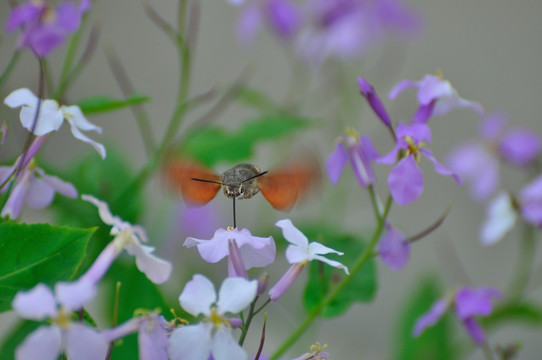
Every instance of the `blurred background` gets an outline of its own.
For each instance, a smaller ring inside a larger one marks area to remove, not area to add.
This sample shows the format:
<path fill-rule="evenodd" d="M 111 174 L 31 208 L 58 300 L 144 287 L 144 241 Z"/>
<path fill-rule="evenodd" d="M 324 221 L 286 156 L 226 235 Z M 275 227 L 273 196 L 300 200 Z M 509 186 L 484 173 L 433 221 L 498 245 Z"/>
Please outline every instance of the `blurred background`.
<path fill-rule="evenodd" d="M 334 99 L 329 93 L 335 86 L 321 69 L 311 72 L 308 89 L 327 100 L 307 102 L 299 112 L 320 120 L 307 130 L 287 139 L 258 146 L 251 161 L 266 169 L 275 167 L 305 148 L 316 151 L 323 161 L 334 148 L 336 138 L 347 124 L 369 135 L 382 153 L 389 151 L 392 145 L 389 135 L 358 93 L 356 79 L 361 75 L 372 83 L 383 100 L 394 122 L 407 120 L 417 107 L 415 91 L 408 91 L 392 102 L 386 95 L 400 79 L 420 80 L 425 74 L 441 71 L 464 98 L 481 103 L 487 113 L 502 109 L 509 115 L 509 124 L 526 126 L 542 134 L 542 21 L 542 2 L 535 0 L 477 0 L 463 1 L 408 0 L 424 19 L 419 35 L 408 41 L 397 37 L 372 48 L 365 57 L 347 63 L 342 77 L 352 93 L 343 98 Z M 433 172 L 431 164 L 425 162 L 426 186 L 420 199 L 411 205 L 392 208 L 390 221 L 408 236 L 417 233 L 434 222 L 451 205 L 451 211 L 443 225 L 429 236 L 414 244 L 409 264 L 399 272 L 392 271 L 378 261 L 378 292 L 373 303 L 353 306 L 345 316 L 331 320 L 319 320 L 288 354 L 292 356 L 305 352 L 315 340 L 327 344 L 332 359 L 396 359 L 400 316 L 422 280 L 437 278 L 443 290 L 469 281 L 476 286 L 507 287 L 517 259 L 516 231 L 495 246 L 483 247 L 478 240 L 479 227 L 485 216 L 485 206 L 472 200 L 465 188 Z M 144 106 L 150 115 L 155 139 L 162 137 L 174 107 L 178 85 L 178 55 L 168 38 L 148 19 L 141 2 L 129 0 L 95 1 L 90 18 L 101 34 L 94 56 L 68 93 L 67 100 L 72 101 L 98 94 L 123 97 L 106 61 L 105 51 L 114 51 L 121 61 L 137 92 L 149 95 L 153 100 Z M 279 103 L 284 102 L 294 71 L 292 54 L 264 28 L 252 46 L 239 46 L 235 31 L 240 10 L 224 0 L 201 1 L 199 28 L 193 66 L 191 95 L 201 94 L 215 87 L 223 89 L 244 73 L 247 84 L 268 94 Z M 296 223 L 325 220 L 342 231 L 364 235 L 370 234 L 374 221 L 368 197 L 347 169 L 336 188 L 325 177 L 320 194 L 286 214 L 275 211 L 260 197 L 239 204 L 238 217 L 241 226 L 249 228 L 255 236 L 266 236 L 277 220 L 288 217 Z M 185 233 L 180 202 L 172 198 L 158 175 L 145 190 L 147 211 L 142 223 L 162 255 L 174 263 L 177 274 L 163 290 L 175 299 L 193 271 L 195 250 L 181 248 Z M 109 148 L 114 147 L 128 158 L 134 171 L 142 167 L 147 157 L 133 114 L 127 109 L 103 115 L 88 116 L 90 120 L 103 128 L 103 135 L 89 135 Z M 433 141 L 430 147 L 437 158 L 444 161 L 449 152 L 464 139 L 476 136 L 478 117 L 473 111 L 458 109 L 432 121 Z M 305 316 L 300 297 L 302 289 L 301 283 L 282 299 L 268 307 L 266 349 L 273 351 Z M 518 359 L 538 359 L 542 353 L 541 328 L 510 325 L 491 333 L 490 343 L 504 345 L 518 342 L 523 345 Z M 42 157 L 58 169 L 78 161 L 91 148 L 74 139 L 66 125 L 44 147 Z M 10 132 L 7 142 L 0 150 L 0 158 L 5 165 L 20 152 L 26 135 L 17 119 L 18 111 L 0 106 L 0 121 L 9 120 Z M 22 86 L 37 90 L 38 64 L 27 50 L 1 96 Z M 220 196 L 209 206 L 215 217 L 200 236 L 210 238 L 217 226 L 228 226 L 231 214 L 231 202 Z M 233 129 L 253 113 L 252 109 L 233 103 L 215 119 L 215 123 Z M 16 35 L 3 33 L 0 38 L 0 69 L 4 69 L 13 51 Z M 177 2 L 160 0 L 152 3 L 153 9 L 167 21 L 176 22 Z M 517 192 L 526 179 L 513 169 L 503 167 L 503 186 Z M 542 302 L 542 265 L 533 274 L 527 298 Z M 378 180 L 377 191 L 384 197 L 389 166 L 376 166 Z M 31 222 L 50 220 L 48 213 L 26 209 L 21 220 Z M 58 73 L 64 53 L 61 48 L 51 56 L 49 62 L 52 71 Z M 287 267 L 280 249 L 274 269 L 275 280 Z M 9 7 L 6 1 L 0 3 L 0 24 L 3 28 Z M 3 331 L 14 322 L 13 314 L 0 314 Z M 190 114 L 183 126 L 187 126 L 204 113 L 203 109 Z M 258 322 L 249 341 L 256 349 Z M 483 358 L 482 352 L 466 351 L 472 359 Z M 216 170 L 221 173 L 232 164 L 220 164 Z M 283 241 L 279 233 L 273 230 L 276 242 Z M 536 252 L 537 263 L 542 264 L 540 251 Z"/>

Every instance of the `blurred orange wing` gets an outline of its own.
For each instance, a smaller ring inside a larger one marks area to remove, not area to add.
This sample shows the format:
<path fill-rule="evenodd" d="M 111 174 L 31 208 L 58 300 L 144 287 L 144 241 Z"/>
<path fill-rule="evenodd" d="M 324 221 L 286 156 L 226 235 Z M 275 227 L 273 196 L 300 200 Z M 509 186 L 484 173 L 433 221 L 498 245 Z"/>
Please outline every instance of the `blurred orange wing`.
<path fill-rule="evenodd" d="M 192 180 L 192 178 L 220 182 L 221 178 L 212 171 L 192 162 L 184 160 L 169 160 L 165 166 L 165 175 L 168 181 L 176 190 L 180 191 L 183 198 L 187 203 L 195 205 L 202 205 L 207 203 L 215 197 L 222 185 L 214 183 Z"/>
<path fill-rule="evenodd" d="M 321 177 L 321 172 L 319 163 L 315 157 L 306 157 L 297 159 L 285 167 L 272 171 L 258 178 L 257 186 L 262 194 L 273 207 L 279 210 L 288 211 L 316 185 L 320 183 Z"/>

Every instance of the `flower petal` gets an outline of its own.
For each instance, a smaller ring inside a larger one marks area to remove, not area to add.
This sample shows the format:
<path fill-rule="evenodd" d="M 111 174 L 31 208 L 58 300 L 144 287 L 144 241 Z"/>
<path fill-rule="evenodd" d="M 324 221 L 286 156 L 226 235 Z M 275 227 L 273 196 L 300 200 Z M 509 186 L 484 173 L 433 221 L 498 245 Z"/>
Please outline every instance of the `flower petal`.
<path fill-rule="evenodd" d="M 247 307 L 254 299 L 256 297 L 257 287 L 257 280 L 250 281 L 239 277 L 234 278 L 226 278 L 221 285 L 219 292 L 217 306 L 217 314 L 224 314 L 228 312 L 233 314 L 237 314 Z"/>
<path fill-rule="evenodd" d="M 289 219 L 284 219 L 276 222 L 276 226 L 281 228 L 285 239 L 292 244 L 305 248 L 308 248 L 309 242 L 305 235 L 298 229 L 297 229 Z"/>
<path fill-rule="evenodd" d="M 480 237 L 482 245 L 491 245 L 499 241 L 514 227 L 517 217 L 517 212 L 514 208 L 509 194 L 505 192 L 501 192 L 494 200 L 490 202 L 487 208 L 486 220 L 482 225 L 480 232 Z"/>
<path fill-rule="evenodd" d="M 332 184 L 336 185 L 347 163 L 348 163 L 349 157 L 346 149 L 342 143 L 338 142 L 335 149 L 329 156 L 326 162 L 326 170 Z"/>
<path fill-rule="evenodd" d="M 212 343 L 212 355 L 215 360 L 245 360 L 248 358 L 247 354 L 243 348 L 234 339 L 231 334 L 231 330 L 224 328 L 219 328 L 213 338 Z"/>
<path fill-rule="evenodd" d="M 33 132 L 34 135 L 41 136 L 53 131 L 57 131 L 61 126 L 63 122 L 63 116 L 58 107 L 58 103 L 53 100 L 43 100 L 40 105 L 39 116 Z M 29 106 L 23 106 L 20 113 L 20 119 L 23 127 L 30 131 L 31 131 L 34 124 L 36 108 L 37 103 Z"/>
<path fill-rule="evenodd" d="M 398 94 L 408 89 L 413 87 L 417 87 L 417 82 L 412 81 L 408 80 L 401 80 L 390 92 L 388 96 L 392 100 L 396 98 Z"/>
<path fill-rule="evenodd" d="M 485 334 L 483 330 L 476 320 L 475 318 L 468 318 L 464 320 L 463 319 L 463 324 L 471 337 L 477 344 L 482 345 L 486 342 L 486 338 Z"/>
<path fill-rule="evenodd" d="M 55 291 L 56 297 L 61 305 L 68 310 L 74 311 L 81 308 L 92 300 L 96 294 L 96 288 L 94 283 L 89 280 L 83 278 L 73 282 L 58 282 L 55 286 Z"/>
<path fill-rule="evenodd" d="M 199 323 L 201 324 L 184 326 L 180 327 L 173 331 L 170 337 L 170 346 L 168 350 L 169 355 L 172 360 L 208 360 L 211 354 L 212 342 L 211 332 L 213 328 L 212 324 L 208 323 Z"/>
<path fill-rule="evenodd" d="M 420 149 L 419 151 L 429 160 L 434 164 L 435 171 L 440 174 L 443 175 L 450 176 L 461 186 L 462 182 L 461 178 L 443 165 L 438 162 L 434 157 L 431 150 L 427 149 Z"/>
<path fill-rule="evenodd" d="M 526 165 L 535 159 L 542 151 L 542 140 L 539 135 L 538 135 L 529 129 L 514 129 L 503 136 L 500 140 L 498 149 L 501 156 L 508 162 L 515 165 L 522 166 Z"/>
<path fill-rule="evenodd" d="M 494 299 L 498 299 L 502 298 L 502 294 L 499 289 L 487 287 L 473 288 L 465 286 L 458 290 L 455 296 L 456 311 L 457 315 L 462 321 L 474 316 L 486 316 L 490 314 L 493 306 L 491 300 Z"/>
<path fill-rule="evenodd" d="M 144 320 L 140 326 L 138 335 L 139 355 L 139 360 L 168 360 L 168 349 L 170 345 L 169 340 L 164 329 L 161 325 L 164 319 L 157 315 L 149 316 L 148 319 Z"/>
<path fill-rule="evenodd" d="M 76 198 L 78 194 L 76 189 L 71 183 L 64 181 L 57 177 L 45 174 L 42 174 L 42 180 L 47 183 L 57 192 L 67 197 Z"/>
<path fill-rule="evenodd" d="M 118 226 L 121 221 L 118 217 L 113 216 L 111 212 L 107 203 L 98 199 L 91 195 L 86 194 L 82 194 L 81 199 L 91 203 L 97 207 L 99 212 L 99 216 L 104 223 L 108 225 Z"/>
<path fill-rule="evenodd" d="M 59 109 L 63 112 L 65 119 L 74 125 L 72 126 L 76 126 L 79 130 L 84 131 L 94 131 L 100 134 L 102 133 L 102 128 L 94 124 L 87 120 L 80 108 L 80 107 L 76 105 L 70 106 L 63 106 Z"/>
<path fill-rule="evenodd" d="M 39 284 L 28 291 L 19 291 L 12 302 L 12 308 L 22 317 L 26 319 L 38 320 L 42 320 L 46 318 L 54 317 L 57 313 L 56 301 L 52 292 L 45 284 Z"/>
<path fill-rule="evenodd" d="M 34 107 L 38 104 L 38 97 L 35 96 L 32 91 L 27 88 L 22 88 L 13 91 L 5 98 L 4 102 L 8 107 L 15 108 L 23 106 Z"/>
<path fill-rule="evenodd" d="M 347 267 L 338 261 L 332 260 L 324 257 L 320 255 L 316 255 L 312 256 L 313 261 L 314 260 L 317 260 L 325 263 L 331 266 L 342 270 L 348 275 L 349 273 L 349 271 Z"/>
<path fill-rule="evenodd" d="M 26 193 L 25 202 L 32 208 L 39 209 L 47 207 L 53 200 L 55 191 L 50 185 L 41 178 L 31 176 L 29 181 L 27 195 Z"/>
<path fill-rule="evenodd" d="M 108 344 L 103 336 L 94 330 L 80 323 L 72 323 L 66 333 L 65 348 L 66 346 L 66 354 L 68 359 L 87 360 L 103 360 L 107 354 Z"/>
<path fill-rule="evenodd" d="M 194 316 L 201 314 L 208 316 L 211 314 L 210 309 L 211 305 L 216 302 L 216 293 L 213 284 L 204 276 L 199 274 L 195 274 L 192 279 L 185 286 L 179 298 L 180 305 L 188 312 Z"/>
<path fill-rule="evenodd" d="M 56 360 L 59 356 L 61 352 L 61 340 L 62 340 L 60 328 L 56 326 L 42 326 L 26 337 L 24 341 L 16 348 L 16 360 L 33 360 L 37 359 L 44 360 Z"/>
<path fill-rule="evenodd" d="M 403 206 L 409 204 L 417 199 L 423 191 L 424 180 L 423 173 L 418 167 L 412 155 L 400 160 L 397 164 L 391 171 L 388 178 L 388 184 L 392 196 L 394 200 L 398 205 Z"/>
<path fill-rule="evenodd" d="M 410 247 L 409 243 L 405 237 L 401 232 L 390 226 L 387 226 L 387 231 L 380 239 L 379 252 L 381 257 L 385 264 L 389 266 L 392 270 L 399 271 L 407 264 L 410 256 Z"/>
<path fill-rule="evenodd" d="M 447 309 L 450 304 L 448 299 L 444 298 L 439 300 L 435 303 L 433 305 L 429 311 L 420 317 L 417 321 L 413 330 L 413 336 L 417 337 L 427 328 L 437 323 L 443 315 Z"/>
<path fill-rule="evenodd" d="M 102 158 L 103 160 L 106 156 L 106 152 L 105 147 L 101 144 L 91 139 L 81 132 L 80 130 L 75 123 L 73 119 L 67 118 L 66 120 L 70 123 L 72 135 L 77 139 L 78 139 L 91 145 L 99 154 Z"/>

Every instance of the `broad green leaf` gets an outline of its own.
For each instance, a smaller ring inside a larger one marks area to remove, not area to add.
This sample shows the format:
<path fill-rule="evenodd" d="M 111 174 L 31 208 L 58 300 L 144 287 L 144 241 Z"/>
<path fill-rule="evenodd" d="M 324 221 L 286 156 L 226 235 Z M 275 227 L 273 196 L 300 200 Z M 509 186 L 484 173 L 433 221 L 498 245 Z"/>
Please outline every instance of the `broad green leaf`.
<path fill-rule="evenodd" d="M 21 344 L 28 334 L 29 334 L 39 327 L 42 324 L 38 322 L 25 320 L 18 323 L 4 338 L 2 343 L 0 347 L 0 360 L 13 360 L 15 357 L 15 351 L 17 347 Z"/>
<path fill-rule="evenodd" d="M 101 95 L 85 98 L 80 100 L 76 103 L 81 109 L 85 114 L 104 112 L 108 112 L 126 107 L 135 105 L 150 101 L 150 97 L 140 94 L 132 94 L 126 99 L 115 99 L 108 96 L 101 96 Z"/>
<path fill-rule="evenodd" d="M 358 302 L 364 303 L 373 301 L 377 289 L 376 268 L 374 261 L 371 257 L 362 267 L 322 313 L 322 317 L 336 317 L 346 312 L 353 303 Z M 304 295 L 304 303 L 307 310 L 312 311 L 346 275 L 340 270 L 318 261 L 312 261 L 309 267 L 309 276 Z M 367 245 L 362 239 L 350 235 L 336 234 L 329 230 L 314 230 L 301 230 L 306 234 L 310 241 L 317 241 L 336 250 L 343 252 L 343 257 L 332 254 L 324 255 L 328 258 L 339 261 L 350 268 L 363 252 Z"/>
<path fill-rule="evenodd" d="M 495 308 L 493 312 L 487 317 L 480 318 L 480 322 L 484 325 L 485 328 L 492 328 L 507 323 L 519 323 L 534 326 L 542 326 L 542 308 L 536 304 L 528 303 L 505 303 Z"/>
<path fill-rule="evenodd" d="M 394 358 L 400 360 L 409 360 L 413 359 L 420 360 L 451 360 L 457 357 L 451 342 L 451 336 L 452 332 L 449 315 L 446 315 L 435 325 L 426 329 L 419 337 L 415 338 L 412 335 L 415 324 L 418 318 L 429 310 L 435 301 L 437 301 L 442 295 L 437 282 L 431 278 L 418 283 L 419 286 L 414 290 L 412 295 L 406 300 L 404 308 L 401 313 L 397 330 L 397 338 Z"/>
<path fill-rule="evenodd" d="M 35 224 L 31 225 L 8 222 L 0 224 L 0 311 L 9 310 L 11 301 L 17 291 L 28 289 L 41 282 L 51 286 L 60 280 L 70 280 L 76 272 L 85 256 L 87 244 L 95 229 L 80 229 L 65 227 L 51 226 L 47 224 Z"/>
<path fill-rule="evenodd" d="M 310 123 L 308 119 L 284 114 L 269 115 L 254 119 L 249 120 L 234 131 L 227 131 L 220 127 L 216 126 L 211 126 L 199 129 L 187 136 L 185 141 L 181 146 L 181 152 L 185 153 L 199 161 L 205 165 L 210 166 L 222 161 L 227 162 L 238 162 L 251 157 L 255 145 L 262 141 L 267 141 L 279 138 L 288 135 L 309 125 Z"/>

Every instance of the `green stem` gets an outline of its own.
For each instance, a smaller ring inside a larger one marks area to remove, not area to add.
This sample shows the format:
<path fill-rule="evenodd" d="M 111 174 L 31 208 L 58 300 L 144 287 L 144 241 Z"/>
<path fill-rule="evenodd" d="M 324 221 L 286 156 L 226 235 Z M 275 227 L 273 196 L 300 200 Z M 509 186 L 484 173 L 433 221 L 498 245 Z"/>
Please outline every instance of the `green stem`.
<path fill-rule="evenodd" d="M 21 50 L 16 50 L 13 54 L 6 68 L 2 74 L 0 78 L 0 91 L 4 84 L 7 80 L 9 76 L 12 72 L 21 54 Z"/>
<path fill-rule="evenodd" d="M 526 289 L 530 279 L 535 260 L 535 231 L 534 227 L 524 223 L 523 235 L 519 244 L 518 258 L 514 276 L 512 277 L 512 281 L 509 287 L 509 291 L 508 292 L 513 300 L 520 300 Z"/>
<path fill-rule="evenodd" d="M 66 54 L 60 77 L 59 83 L 61 84 L 65 83 L 68 76 L 71 71 L 72 66 L 76 53 L 77 48 L 81 37 L 85 22 L 86 22 L 87 16 L 83 16 L 82 22 L 79 28 L 71 38 L 69 44 L 67 48 Z"/>
<path fill-rule="evenodd" d="M 279 358 L 282 355 L 293 345 L 312 323 L 348 284 L 363 266 L 373 255 L 373 251 L 383 231 L 386 219 L 390 209 L 392 200 L 391 196 L 389 196 L 381 219 L 378 223 L 369 245 L 350 269 L 350 275 L 346 276 L 323 301 L 320 302 L 316 309 L 311 312 L 303 322 L 278 349 L 271 357 L 270 360 L 274 360 Z"/>
<path fill-rule="evenodd" d="M 484 353 L 486 360 L 495 360 L 494 356 L 488 341 L 487 341 L 482 345 L 482 349 Z"/>
<path fill-rule="evenodd" d="M 379 207 L 379 203 L 376 192 L 375 193 L 374 186 L 370 183 L 367 187 L 370 197 L 373 208 L 377 222 L 381 221 L 381 216 Z"/>
<path fill-rule="evenodd" d="M 239 340 L 239 346 L 243 346 L 246 337 L 251 323 L 255 313 L 254 311 L 255 305 L 258 299 L 258 295 L 250 305 L 249 312 L 245 323 L 243 324 L 242 333 Z"/>

